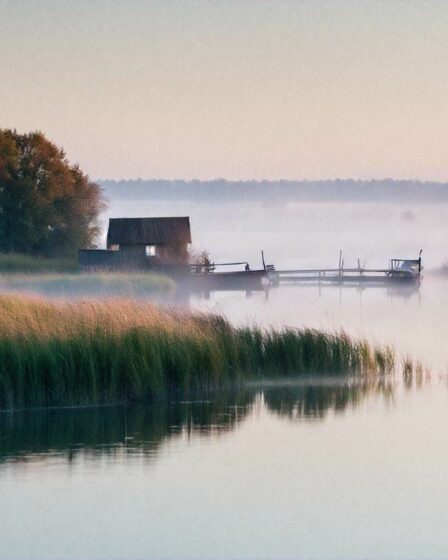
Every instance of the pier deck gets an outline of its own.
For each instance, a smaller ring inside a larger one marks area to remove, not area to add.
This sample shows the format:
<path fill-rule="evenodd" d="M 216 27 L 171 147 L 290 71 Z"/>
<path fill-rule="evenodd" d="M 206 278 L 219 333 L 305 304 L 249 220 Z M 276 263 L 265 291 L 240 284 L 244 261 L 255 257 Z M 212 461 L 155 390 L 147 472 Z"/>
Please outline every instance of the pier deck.
<path fill-rule="evenodd" d="M 317 283 L 330 284 L 353 283 L 364 284 L 386 284 L 394 282 L 418 282 L 420 279 L 420 274 L 415 274 L 410 271 L 387 269 L 362 269 L 355 268 L 351 269 L 305 269 L 283 270 L 273 271 L 268 274 L 272 285 L 289 284 Z"/>
<path fill-rule="evenodd" d="M 263 268 L 258 270 L 251 270 L 247 262 L 215 264 L 211 263 L 205 267 L 192 267 L 190 277 L 193 284 L 202 289 L 215 290 L 228 290 L 237 289 L 256 290 L 283 285 L 303 284 L 352 285 L 373 286 L 395 284 L 408 284 L 419 285 L 421 278 L 422 265 L 420 254 L 418 259 L 391 259 L 388 268 L 374 268 L 370 269 L 359 266 L 355 268 L 345 268 L 340 254 L 340 266 L 336 268 L 310 269 L 288 269 L 276 270 L 274 266 L 265 264 L 263 254 Z M 240 271 L 216 272 L 216 268 L 230 265 L 244 265 L 246 270 Z"/>

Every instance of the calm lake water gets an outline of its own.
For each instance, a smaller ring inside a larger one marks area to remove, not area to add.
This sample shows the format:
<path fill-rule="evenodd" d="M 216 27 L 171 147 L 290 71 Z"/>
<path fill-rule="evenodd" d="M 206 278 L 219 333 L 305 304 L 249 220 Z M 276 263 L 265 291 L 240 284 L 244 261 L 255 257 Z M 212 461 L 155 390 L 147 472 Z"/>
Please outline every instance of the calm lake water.
<path fill-rule="evenodd" d="M 424 280 L 420 289 L 372 288 L 367 289 L 324 287 L 286 287 L 271 290 L 267 301 L 263 293 L 254 292 L 249 299 L 244 293 L 214 293 L 208 301 L 193 299 L 190 303 L 194 308 L 222 313 L 236 324 L 257 324 L 265 327 L 302 326 L 330 329 L 344 329 L 354 335 L 364 335 L 376 342 L 393 344 L 401 354 L 408 354 L 420 360 L 426 365 L 439 371 L 448 371 L 448 353 L 444 335 L 448 328 L 448 278 L 433 277 L 430 273 L 448 261 L 448 205 L 430 202 L 425 204 L 408 201 L 400 203 L 331 203 L 317 202 L 257 204 L 239 200 L 232 204 L 207 204 L 193 200 L 176 201 L 160 200 L 111 201 L 106 217 L 190 215 L 193 245 L 197 250 L 208 249 L 212 259 L 218 262 L 231 262 L 248 260 L 253 268 L 261 267 L 261 250 L 264 249 L 267 262 L 281 268 L 335 267 L 339 259 L 339 250 L 343 251 L 345 267 L 357 266 L 358 259 L 369 268 L 388 267 L 390 258 L 416 258 L 423 249 Z"/>
<path fill-rule="evenodd" d="M 138 407 L 30 412 L 0 415 L 0 558 L 385 558 L 444 558 L 448 556 L 448 429 L 448 346 L 448 280 L 428 275 L 419 290 L 298 287 L 272 288 L 267 299 L 261 292 L 212 294 L 209 300 L 194 299 L 183 304 L 224 314 L 234 324 L 256 324 L 264 327 L 301 326 L 344 330 L 395 346 L 398 354 L 420 359 L 426 368 L 422 378 L 405 384 L 399 375 L 383 381 L 309 379 L 209 396 L 207 401 L 162 403 Z M 213 208 L 202 205 L 143 201 L 127 204 L 113 203 L 108 215 L 190 215 L 197 248 L 208 248 L 216 260 L 249 259 L 255 267 L 261 248 L 277 266 L 331 266 L 337 263 L 340 248 L 345 251 L 347 267 L 358 258 L 372 266 L 385 266 L 389 257 L 414 257 L 422 247 L 426 268 L 438 267 L 447 257 L 448 223 L 445 206 L 302 204 L 276 208 L 244 206 Z"/>
<path fill-rule="evenodd" d="M 393 345 L 399 357 L 408 355 L 418 360 L 438 374 L 448 372 L 448 348 L 446 342 L 446 335 L 448 328 L 448 278 L 427 276 L 419 287 L 371 287 L 367 288 L 327 286 L 283 286 L 271 289 L 267 298 L 263 292 L 252 292 L 249 296 L 242 292 L 228 292 L 212 293 L 210 299 L 192 299 L 191 306 L 202 311 L 210 311 L 224 315 L 235 325 L 257 324 L 266 327 L 310 327 L 328 330 L 344 330 L 354 336 L 364 336 L 374 342 Z"/>
<path fill-rule="evenodd" d="M 445 380 L 424 379 L 421 386 L 404 387 L 400 380 L 365 383 L 324 380 L 266 387 L 213 397 L 206 401 L 169 403 L 142 407 L 20 413 L 0 416 L 0 557 L 6 558 L 442 558 L 448 556 L 447 509 L 448 500 L 447 453 L 448 392 Z"/>

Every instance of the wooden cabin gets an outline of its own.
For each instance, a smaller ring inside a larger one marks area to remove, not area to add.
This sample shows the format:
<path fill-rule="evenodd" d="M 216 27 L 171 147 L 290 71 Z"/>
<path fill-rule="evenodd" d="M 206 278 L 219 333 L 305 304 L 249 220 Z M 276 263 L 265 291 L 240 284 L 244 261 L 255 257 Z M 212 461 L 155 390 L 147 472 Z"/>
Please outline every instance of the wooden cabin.
<path fill-rule="evenodd" d="M 153 218 L 113 218 L 109 220 L 106 250 L 79 250 L 79 257 L 80 269 L 85 271 L 92 270 L 142 270 L 186 265 L 188 261 L 188 246 L 191 242 L 191 234 L 189 217 L 157 217 Z"/>

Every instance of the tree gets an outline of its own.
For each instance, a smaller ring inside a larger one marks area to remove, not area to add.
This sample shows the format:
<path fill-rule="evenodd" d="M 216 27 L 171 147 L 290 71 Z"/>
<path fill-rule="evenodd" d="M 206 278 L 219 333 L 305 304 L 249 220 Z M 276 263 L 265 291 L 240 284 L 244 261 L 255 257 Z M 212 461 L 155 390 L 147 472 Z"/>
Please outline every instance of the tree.
<path fill-rule="evenodd" d="M 190 264 L 194 265 L 197 272 L 209 272 L 214 266 L 210 259 L 209 251 L 204 250 L 199 253 L 191 252 L 190 255 Z"/>
<path fill-rule="evenodd" d="M 99 213 L 104 207 L 101 189 L 96 183 L 91 182 L 78 166 L 69 163 L 63 150 L 51 142 L 40 132 L 19 135 L 16 131 L 0 129 L 0 251 L 22 253 L 46 256 L 71 256 L 80 248 L 90 247 L 99 232 L 97 219 Z"/>

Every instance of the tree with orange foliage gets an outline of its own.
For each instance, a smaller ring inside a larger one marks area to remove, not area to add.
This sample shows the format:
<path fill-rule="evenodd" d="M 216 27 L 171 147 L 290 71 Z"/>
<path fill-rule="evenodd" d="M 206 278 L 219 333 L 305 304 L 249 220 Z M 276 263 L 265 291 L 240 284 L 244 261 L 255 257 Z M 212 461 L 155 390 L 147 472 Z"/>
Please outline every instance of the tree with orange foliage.
<path fill-rule="evenodd" d="M 40 132 L 20 134 L 12 130 L 0 130 L 0 251 L 47 256 L 70 256 L 75 254 L 77 249 L 91 246 L 98 233 L 98 216 L 104 205 L 100 187 L 89 179 L 78 166 L 69 163 L 63 150 L 51 142 Z"/>

